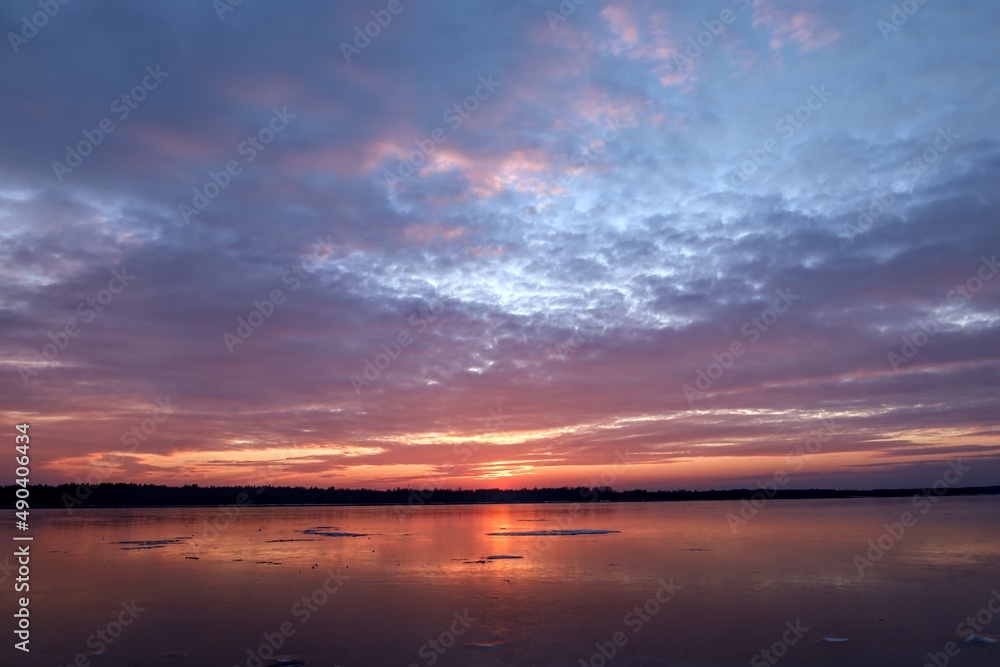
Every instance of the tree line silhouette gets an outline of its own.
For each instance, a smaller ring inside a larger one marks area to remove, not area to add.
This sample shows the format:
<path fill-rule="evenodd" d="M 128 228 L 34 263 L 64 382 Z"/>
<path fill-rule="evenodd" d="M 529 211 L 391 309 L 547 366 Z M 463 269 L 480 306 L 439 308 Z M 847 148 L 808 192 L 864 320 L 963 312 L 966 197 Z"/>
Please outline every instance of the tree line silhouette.
<path fill-rule="evenodd" d="M 30 485 L 30 508 L 208 506 L 237 504 L 246 505 L 395 505 L 413 506 L 444 504 L 480 504 L 703 501 L 754 501 L 763 497 L 770 499 L 827 499 L 904 497 L 920 494 L 962 496 L 1000 494 L 1000 486 L 957 488 L 944 491 L 917 488 L 907 489 L 846 490 L 826 489 L 783 489 L 765 492 L 760 489 L 739 489 L 703 491 L 681 490 L 664 491 L 634 490 L 616 491 L 609 487 L 575 487 L 504 489 L 437 489 L 423 490 L 400 488 L 390 490 L 275 486 L 200 486 L 196 484 L 180 486 L 128 483 L 103 483 L 94 485 Z M 14 507 L 16 485 L 3 486 L 3 508 Z"/>

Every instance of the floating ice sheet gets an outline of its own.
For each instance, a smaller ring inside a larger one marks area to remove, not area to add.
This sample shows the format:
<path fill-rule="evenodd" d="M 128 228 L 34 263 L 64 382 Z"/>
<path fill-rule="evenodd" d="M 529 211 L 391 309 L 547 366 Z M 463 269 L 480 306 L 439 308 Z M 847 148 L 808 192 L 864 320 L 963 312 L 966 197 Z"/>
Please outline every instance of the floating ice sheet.
<path fill-rule="evenodd" d="M 358 537 L 367 536 L 370 534 L 353 533 L 349 532 L 321 530 L 317 528 L 309 529 L 302 531 L 304 534 L 325 536 L 330 537 Z"/>
<path fill-rule="evenodd" d="M 144 550 L 162 548 L 167 545 L 184 544 L 188 538 L 170 538 L 172 539 L 152 540 L 135 540 L 112 542 L 112 544 L 129 545 L 121 547 L 123 550 Z"/>
<path fill-rule="evenodd" d="M 494 650 L 505 646 L 508 642 L 500 641 L 476 641 L 463 644 L 464 646 L 472 649 L 485 650 Z"/>
<path fill-rule="evenodd" d="M 307 664 L 308 661 L 306 657 L 297 655 L 280 655 L 275 657 L 268 663 L 268 667 L 301 667 Z"/>
<path fill-rule="evenodd" d="M 317 540 L 302 538 L 296 539 L 295 537 L 290 539 L 278 539 L 266 540 L 265 543 L 274 543 L 297 542 L 311 542 Z"/>

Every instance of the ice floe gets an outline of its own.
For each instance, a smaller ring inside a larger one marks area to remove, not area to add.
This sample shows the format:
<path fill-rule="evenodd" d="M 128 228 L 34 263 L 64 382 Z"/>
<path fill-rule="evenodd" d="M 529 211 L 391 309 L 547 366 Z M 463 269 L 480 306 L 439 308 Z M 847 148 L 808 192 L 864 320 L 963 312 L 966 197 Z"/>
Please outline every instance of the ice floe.
<path fill-rule="evenodd" d="M 111 544 L 128 545 L 120 548 L 123 550 L 144 550 L 162 548 L 168 545 L 184 544 L 186 540 L 191 538 L 176 538 L 156 540 L 133 540 L 113 542 Z"/>
<path fill-rule="evenodd" d="M 289 539 L 278 539 L 266 540 L 265 543 L 274 543 L 297 542 L 306 542 L 317 541 L 313 539 L 299 538 L 291 538 Z"/>
<path fill-rule="evenodd" d="M 268 664 L 268 667 L 301 667 L 307 664 L 308 659 L 306 657 L 297 655 L 280 655 L 278 656 L 274 656 Z"/>
<path fill-rule="evenodd" d="M 321 530 L 318 528 L 314 528 L 301 531 L 305 534 L 332 537 L 356 537 L 369 536 L 370 534 L 355 533 L 338 531 Z"/>
<path fill-rule="evenodd" d="M 501 641 L 475 641 L 473 642 L 468 642 L 463 644 L 463 646 L 473 649 L 484 650 L 493 650 L 501 648 L 507 644 L 507 642 Z"/>

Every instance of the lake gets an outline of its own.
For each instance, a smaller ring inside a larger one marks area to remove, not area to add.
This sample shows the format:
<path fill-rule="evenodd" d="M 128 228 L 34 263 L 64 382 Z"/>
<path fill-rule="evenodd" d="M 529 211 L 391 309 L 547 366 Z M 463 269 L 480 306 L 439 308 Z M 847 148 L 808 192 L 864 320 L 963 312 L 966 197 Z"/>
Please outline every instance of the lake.
<path fill-rule="evenodd" d="M 932 659 L 969 667 L 1000 664 L 1000 645 L 985 642 L 1000 632 L 1000 498 L 976 497 L 917 502 L 912 498 L 768 502 L 754 512 L 736 502 L 630 503 L 392 507 L 256 507 L 244 499 L 229 508 L 33 511 L 30 655 L 5 648 L 14 665 L 256 666 L 298 660 L 314 666 L 552 666 L 925 665 Z M 974 632 L 984 643 L 965 643 Z"/>

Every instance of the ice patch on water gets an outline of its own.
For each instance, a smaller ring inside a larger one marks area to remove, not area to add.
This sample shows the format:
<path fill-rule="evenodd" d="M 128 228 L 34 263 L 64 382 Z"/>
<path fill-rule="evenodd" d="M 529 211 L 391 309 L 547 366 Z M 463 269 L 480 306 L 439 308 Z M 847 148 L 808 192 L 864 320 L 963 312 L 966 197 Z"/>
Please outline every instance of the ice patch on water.
<path fill-rule="evenodd" d="M 301 667 L 307 664 L 308 659 L 304 656 L 292 655 L 280 655 L 274 657 L 268 665 L 268 667 Z"/>
<path fill-rule="evenodd" d="M 847 638 L 831 637 L 825 637 L 818 640 L 814 640 L 813 643 L 827 642 L 828 643 L 838 643 L 851 641 Z"/>
<path fill-rule="evenodd" d="M 503 641 L 478 641 L 474 642 L 469 642 L 462 645 L 472 649 L 485 650 L 495 650 L 503 647 L 508 643 Z"/>
<path fill-rule="evenodd" d="M 524 557 L 517 555 L 512 555 L 501 554 L 497 555 L 491 555 L 486 558 L 489 560 L 493 560 L 514 559 L 521 559 Z"/>
<path fill-rule="evenodd" d="M 266 540 L 265 543 L 274 543 L 297 542 L 307 542 L 316 541 L 318 540 L 301 538 L 299 539 L 292 538 L 290 539 L 278 539 Z"/>
<path fill-rule="evenodd" d="M 549 530 L 496 532 L 486 534 L 490 536 L 565 536 L 596 535 L 617 533 L 621 532 L 617 530 L 597 529 L 569 529 L 565 530 Z"/>
<path fill-rule="evenodd" d="M 305 534 L 332 537 L 356 537 L 369 536 L 370 534 L 353 533 L 349 532 L 333 531 L 320 530 L 319 528 L 315 528 L 302 531 Z"/>
<path fill-rule="evenodd" d="M 172 538 L 174 539 L 151 540 L 135 540 L 112 542 L 112 544 L 129 545 L 121 547 L 122 550 L 145 550 L 161 548 L 168 545 L 184 544 L 186 539 L 191 538 Z"/>
<path fill-rule="evenodd" d="M 992 638 L 975 635 L 965 638 L 965 642 L 971 644 L 997 644 L 998 640 Z"/>
<path fill-rule="evenodd" d="M 159 549 L 164 547 L 164 545 L 149 545 L 146 546 L 122 547 L 122 550 L 146 550 Z"/>

